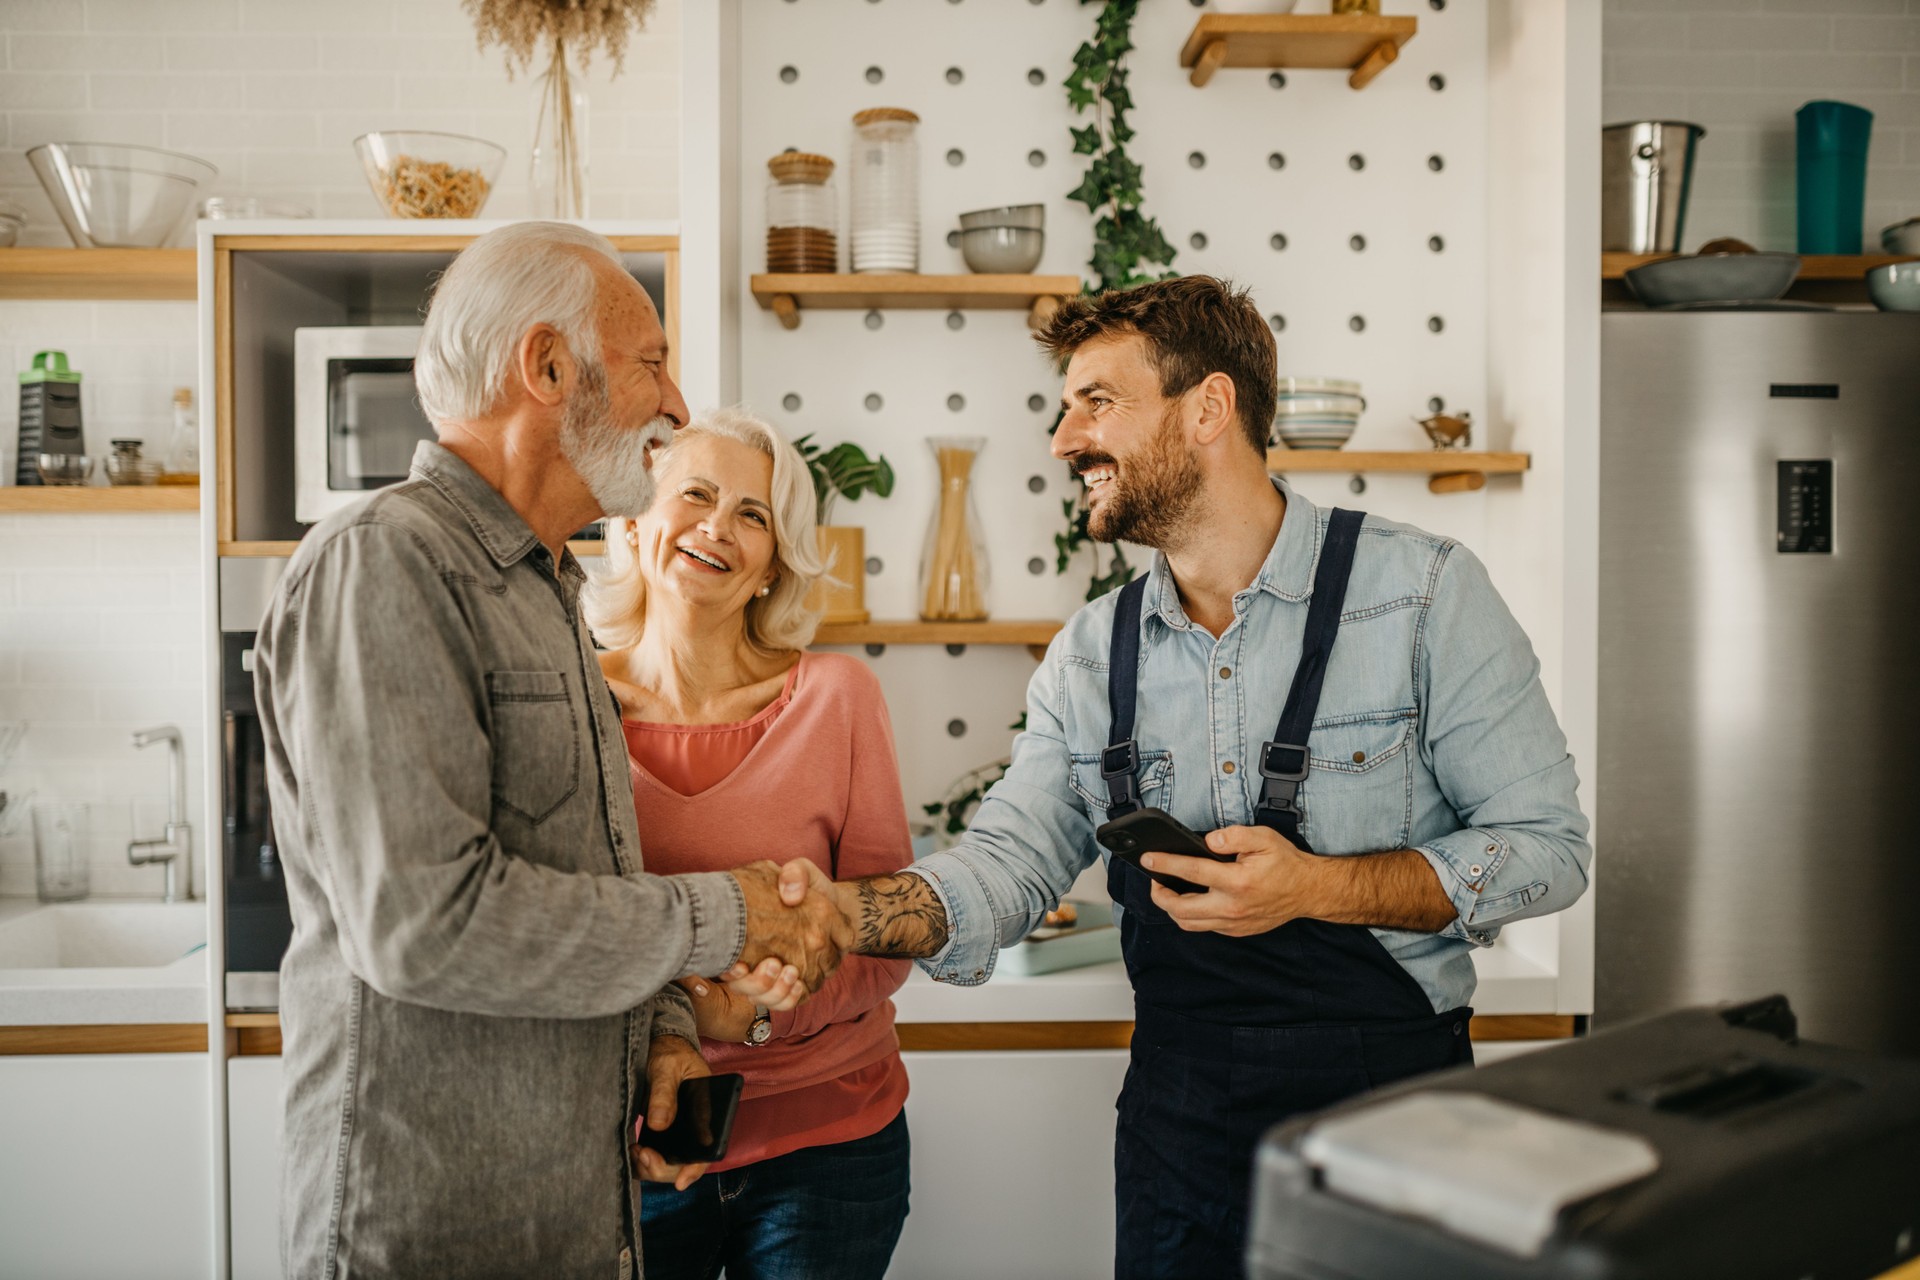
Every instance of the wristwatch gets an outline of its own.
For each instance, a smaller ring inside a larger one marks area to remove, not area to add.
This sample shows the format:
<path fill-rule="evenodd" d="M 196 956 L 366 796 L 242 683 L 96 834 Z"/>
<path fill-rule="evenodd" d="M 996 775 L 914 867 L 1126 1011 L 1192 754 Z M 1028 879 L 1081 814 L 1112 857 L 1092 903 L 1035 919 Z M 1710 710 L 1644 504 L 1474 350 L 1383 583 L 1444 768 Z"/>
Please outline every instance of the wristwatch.
<path fill-rule="evenodd" d="M 758 1046 L 767 1043 L 772 1035 L 771 1015 L 769 1009 L 754 1005 L 754 1016 L 744 1042 L 749 1045 Z"/>

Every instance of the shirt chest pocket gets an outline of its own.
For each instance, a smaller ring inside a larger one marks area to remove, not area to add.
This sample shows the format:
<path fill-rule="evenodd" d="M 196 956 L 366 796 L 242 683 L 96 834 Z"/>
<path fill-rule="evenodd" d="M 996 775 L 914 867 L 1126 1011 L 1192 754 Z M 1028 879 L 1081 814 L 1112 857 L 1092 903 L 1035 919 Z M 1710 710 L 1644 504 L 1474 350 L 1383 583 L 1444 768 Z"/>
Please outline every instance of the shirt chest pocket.
<path fill-rule="evenodd" d="M 1301 833 L 1316 853 L 1341 854 L 1380 852 L 1404 848 L 1410 832 L 1412 801 L 1411 772 L 1415 711 L 1405 710 L 1336 717 L 1313 726 L 1309 742 L 1311 767 L 1301 794 Z"/>
<path fill-rule="evenodd" d="M 499 671 L 487 673 L 486 684 L 491 720 L 492 794 L 497 804 L 531 824 L 540 824 L 578 790 L 580 779 L 579 711 L 560 672 L 545 671 Z"/>
<path fill-rule="evenodd" d="M 1140 766 L 1137 774 L 1141 805 L 1171 811 L 1172 804 L 1173 762 L 1169 751 L 1140 752 Z M 1100 770 L 1100 755 L 1076 753 L 1072 757 L 1072 769 L 1068 779 L 1072 788 L 1085 802 L 1096 824 L 1105 822 L 1110 800 L 1108 789 Z"/>

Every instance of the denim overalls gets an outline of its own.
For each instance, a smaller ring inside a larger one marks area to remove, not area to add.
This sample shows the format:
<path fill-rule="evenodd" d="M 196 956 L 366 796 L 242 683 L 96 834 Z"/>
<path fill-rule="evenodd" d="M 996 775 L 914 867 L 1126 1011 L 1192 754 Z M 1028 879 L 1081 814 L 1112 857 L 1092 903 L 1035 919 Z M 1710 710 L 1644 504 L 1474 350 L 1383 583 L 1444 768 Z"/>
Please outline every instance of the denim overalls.
<path fill-rule="evenodd" d="M 1252 938 L 1182 931 L 1150 898 L 1148 876 L 1117 857 L 1108 866 L 1108 892 L 1123 908 L 1121 941 L 1137 1004 L 1132 1058 L 1120 1102 L 1116 1155 L 1117 1277 L 1225 1277 L 1241 1275 L 1253 1150 L 1265 1130 L 1284 1119 L 1412 1075 L 1472 1061 L 1466 1007 L 1435 1015 L 1423 989 L 1364 926 L 1300 919 Z M 1296 796 L 1308 770 L 1308 738 L 1339 622 L 1363 515 L 1334 509 L 1315 577 L 1302 654 L 1274 740 L 1261 753 L 1262 792 L 1255 820 L 1302 847 Z M 1108 679 L 1112 728 L 1100 770 L 1110 793 L 1109 819 L 1138 809 L 1138 751 L 1133 739 L 1144 576 L 1123 587 L 1115 614 Z"/>

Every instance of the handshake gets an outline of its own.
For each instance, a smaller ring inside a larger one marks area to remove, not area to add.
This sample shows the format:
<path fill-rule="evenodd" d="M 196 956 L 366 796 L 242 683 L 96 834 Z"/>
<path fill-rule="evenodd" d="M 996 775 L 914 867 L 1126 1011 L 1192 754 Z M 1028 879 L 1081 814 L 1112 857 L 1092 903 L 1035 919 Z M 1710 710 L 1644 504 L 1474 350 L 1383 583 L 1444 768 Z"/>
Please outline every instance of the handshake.
<path fill-rule="evenodd" d="M 768 860 L 732 870 L 746 902 L 745 943 L 737 963 L 719 978 L 737 993 L 770 1010 L 789 1010 L 817 992 L 847 953 L 856 949 L 856 929 L 849 910 L 857 910 L 858 884 L 836 885 L 810 859 L 798 858 L 782 866 Z"/>

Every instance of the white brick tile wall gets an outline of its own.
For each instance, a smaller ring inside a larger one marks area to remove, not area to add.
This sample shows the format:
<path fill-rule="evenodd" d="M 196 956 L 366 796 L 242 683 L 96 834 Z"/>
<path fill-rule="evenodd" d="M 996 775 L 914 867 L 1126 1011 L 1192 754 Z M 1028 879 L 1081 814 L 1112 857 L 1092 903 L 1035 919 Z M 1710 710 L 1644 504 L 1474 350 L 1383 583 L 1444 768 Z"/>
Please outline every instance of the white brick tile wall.
<path fill-rule="evenodd" d="M 498 49 L 482 53 L 456 0 L 0 0 L 0 193 L 29 210 L 23 244 L 69 243 L 23 156 L 26 148 L 57 139 L 119 141 L 184 150 L 221 167 L 213 191 L 297 201 L 324 217 L 379 217 L 351 146 L 354 136 L 379 128 L 435 128 L 490 138 L 510 151 L 486 214 L 510 218 L 526 212 L 525 165 L 531 130 L 533 78 L 507 79 Z M 187 738 L 198 886 L 205 883 L 207 848 L 218 831 L 198 810 L 204 746 L 200 577 L 192 516 L 0 516 L 0 725 L 30 724 L 20 752 L 0 769 L 0 790 L 92 802 L 95 893 L 158 895 L 162 871 L 126 865 L 126 840 L 158 833 L 165 818 L 166 765 L 163 749 L 134 750 L 130 733 L 159 723 L 179 724 Z M 114 436 L 142 436 L 156 453 L 165 448 L 173 387 L 197 382 L 197 318 L 193 303 L 0 302 L 0 484 L 12 481 L 18 407 L 11 376 L 43 348 L 61 348 L 81 373 L 88 450 L 104 457 Z M 594 215 L 671 220 L 678 215 L 678 0 L 660 0 L 647 31 L 631 43 L 623 76 L 598 59 L 587 75 Z M 0 896 L 33 893 L 32 846 L 24 804 L 0 814 Z"/>
<path fill-rule="evenodd" d="M 1835 97 L 1875 112 L 1870 150 L 1863 248 L 1876 251 L 1880 227 L 1920 214 L 1920 0 L 1605 0 L 1605 120 L 1683 119 L 1705 126 L 1686 229 L 1686 249 L 1717 236 L 1734 235 L 1763 248 L 1792 250 L 1796 241 L 1794 112 L 1807 100 Z"/>
<path fill-rule="evenodd" d="M 7 45 L 0 71 L 0 114 L 8 154 L 0 158 L 0 194 L 27 206 L 30 222 L 22 243 L 65 244 L 66 238 L 22 155 L 29 146 L 65 139 L 122 141 L 187 151 L 221 168 L 210 193 L 249 194 L 293 201 L 327 217 L 376 217 L 380 214 L 351 147 L 355 136 L 374 129 L 427 128 L 474 134 L 500 143 L 509 153 L 486 211 L 489 216 L 518 217 L 528 210 L 525 171 L 531 136 L 535 77 L 524 73 L 509 81 L 499 49 L 478 50 L 470 22 L 457 0 L 327 0 L 0 0 L 0 31 Z M 597 217 L 671 219 L 677 215 L 679 0 L 661 0 L 645 32 L 631 42 L 621 76 L 601 57 L 589 69 L 592 213 Z"/>

